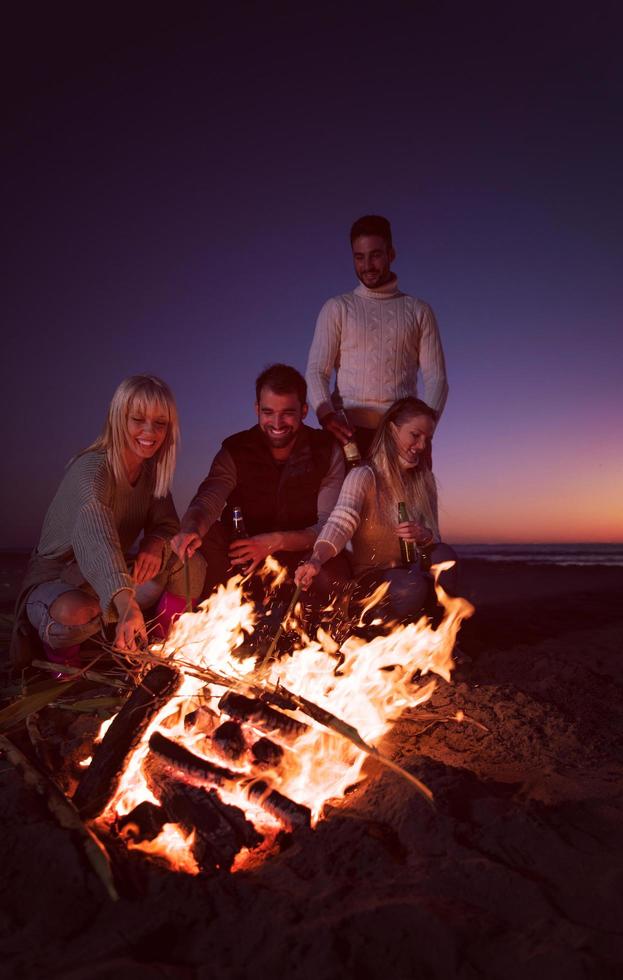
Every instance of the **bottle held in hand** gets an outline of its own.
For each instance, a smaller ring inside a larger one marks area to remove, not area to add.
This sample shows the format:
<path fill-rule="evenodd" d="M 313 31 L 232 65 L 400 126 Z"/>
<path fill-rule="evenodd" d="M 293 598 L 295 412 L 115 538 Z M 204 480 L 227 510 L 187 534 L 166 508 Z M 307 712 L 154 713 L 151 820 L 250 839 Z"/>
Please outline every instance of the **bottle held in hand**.
<path fill-rule="evenodd" d="M 232 516 L 232 527 L 231 542 L 238 540 L 245 539 L 249 537 L 245 526 L 241 508 L 238 506 L 234 506 Z M 250 563 L 248 562 L 232 562 L 232 567 L 241 573 L 244 574 Z"/>
<path fill-rule="evenodd" d="M 402 561 L 404 566 L 407 567 L 417 562 L 418 556 L 416 546 L 414 541 L 409 541 L 403 538 L 399 538 Z M 398 503 L 398 523 L 403 523 L 409 520 L 406 508 L 406 504 L 403 500 Z"/>
<path fill-rule="evenodd" d="M 362 464 L 362 459 L 359 448 L 354 438 L 352 436 L 347 443 L 342 446 L 345 457 L 347 468 L 351 469 Z M 337 409 L 335 414 L 339 422 L 349 428 L 351 427 L 344 408 Z"/>

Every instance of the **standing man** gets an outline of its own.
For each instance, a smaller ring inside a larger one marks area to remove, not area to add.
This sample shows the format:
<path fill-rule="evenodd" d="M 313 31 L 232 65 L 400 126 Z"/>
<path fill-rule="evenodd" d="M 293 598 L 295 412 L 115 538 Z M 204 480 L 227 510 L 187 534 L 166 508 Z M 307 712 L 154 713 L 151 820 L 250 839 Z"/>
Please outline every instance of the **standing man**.
<path fill-rule="evenodd" d="M 192 555 L 200 546 L 207 562 L 206 593 L 241 568 L 248 577 L 271 554 L 292 572 L 298 563 L 308 555 L 320 530 L 336 503 L 344 477 L 343 453 L 330 432 L 307 427 L 303 422 L 308 412 L 306 383 L 301 374 L 289 365 L 275 364 L 261 373 L 256 382 L 256 426 L 226 438 L 213 461 L 209 474 L 200 486 L 181 522 L 181 531 L 170 543 L 180 558 Z M 339 555 L 333 562 L 318 591 L 319 601 L 328 601 L 334 585 L 350 576 L 348 561 Z M 232 540 L 232 512 L 235 505 L 241 508 L 248 537 Z M 251 580 L 251 592 L 256 601 L 261 601 L 259 576 Z"/>
<path fill-rule="evenodd" d="M 440 415 L 448 394 L 444 357 L 435 316 L 428 304 L 402 292 L 390 267 L 396 256 L 389 220 L 379 215 L 366 215 L 352 225 L 350 236 L 355 272 L 360 282 L 354 291 L 329 299 L 320 311 L 309 355 L 306 376 L 311 404 L 321 425 L 344 445 L 355 435 L 360 451 L 366 455 L 380 419 L 393 402 L 405 396 L 417 396 L 417 369 L 422 371 L 424 389 L 419 397 Z M 336 374 L 335 390 L 330 394 L 330 381 L 334 370 Z"/>

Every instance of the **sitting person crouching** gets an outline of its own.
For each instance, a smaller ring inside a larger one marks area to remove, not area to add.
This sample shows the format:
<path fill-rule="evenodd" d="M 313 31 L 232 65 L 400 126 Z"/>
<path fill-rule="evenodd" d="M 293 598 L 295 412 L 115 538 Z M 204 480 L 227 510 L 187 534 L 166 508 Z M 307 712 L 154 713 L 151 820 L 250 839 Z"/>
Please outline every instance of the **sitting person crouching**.
<path fill-rule="evenodd" d="M 113 396 L 102 435 L 72 459 L 47 512 L 39 543 L 30 560 L 17 606 L 12 645 L 13 665 L 22 667 L 33 657 L 28 624 L 36 630 L 49 660 L 60 663 L 79 663 L 79 645 L 107 623 L 115 623 L 114 646 L 126 652 L 136 649 L 137 642 L 148 640 L 142 610 L 159 603 L 157 612 L 163 632 L 169 627 L 172 614 L 185 610 L 183 564 L 171 554 L 169 540 L 180 528 L 170 491 L 179 436 L 178 416 L 174 398 L 166 383 L 154 376 L 138 375 L 123 380 Z M 206 565 L 198 555 L 190 564 L 190 586 L 193 599 L 201 595 Z M 126 555 L 140 534 L 141 538 L 134 565 L 129 565 Z"/>
<path fill-rule="evenodd" d="M 427 467 L 428 448 L 434 429 L 436 414 L 428 405 L 415 397 L 405 397 L 395 402 L 382 419 L 371 446 L 368 464 L 352 469 L 346 476 L 337 504 L 316 540 L 311 558 L 296 570 L 295 580 L 307 589 L 324 563 L 342 550 L 352 540 L 354 570 L 357 581 L 354 598 L 363 598 L 381 583 L 389 584 L 383 609 L 389 619 L 403 621 L 419 618 L 431 594 L 432 584 L 427 565 L 456 559 L 455 551 L 440 541 L 437 513 L 437 493 L 432 471 Z M 416 549 L 426 552 L 427 560 L 405 565 L 400 540 L 415 544 Z M 449 594 L 456 594 L 456 567 L 441 574 L 440 582 Z M 408 519 L 398 521 L 398 503 L 405 503 Z"/>

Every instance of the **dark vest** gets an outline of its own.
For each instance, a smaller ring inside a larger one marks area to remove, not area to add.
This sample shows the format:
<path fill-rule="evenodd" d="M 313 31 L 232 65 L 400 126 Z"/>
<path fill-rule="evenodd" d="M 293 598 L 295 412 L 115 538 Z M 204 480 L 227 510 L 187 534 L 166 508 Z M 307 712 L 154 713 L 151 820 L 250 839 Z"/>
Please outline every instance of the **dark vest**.
<path fill-rule="evenodd" d="M 283 531 L 300 530 L 315 524 L 318 520 L 317 507 L 318 490 L 329 468 L 334 444 L 333 436 L 323 430 L 312 429 L 302 425 L 296 437 L 295 445 L 285 463 L 280 465 L 273 459 L 266 440 L 258 425 L 225 439 L 223 446 L 233 458 L 237 473 L 237 485 L 230 494 L 221 519 L 228 530 L 232 525 L 232 507 L 241 507 L 246 529 L 250 535 L 279 530 Z"/>

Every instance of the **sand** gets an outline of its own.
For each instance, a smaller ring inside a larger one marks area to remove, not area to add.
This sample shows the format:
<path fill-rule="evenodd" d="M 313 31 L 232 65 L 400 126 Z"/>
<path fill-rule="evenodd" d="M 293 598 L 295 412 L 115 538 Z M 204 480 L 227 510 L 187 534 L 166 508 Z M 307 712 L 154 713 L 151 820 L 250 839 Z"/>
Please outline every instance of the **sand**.
<path fill-rule="evenodd" d="M 456 670 L 453 685 L 441 682 L 428 704 L 405 712 L 382 748 L 432 787 L 438 805 L 434 813 L 396 775 L 370 767 L 368 780 L 312 831 L 296 833 L 287 848 L 253 872 L 195 878 L 154 870 L 127 876 L 121 901 L 110 903 L 72 838 L 58 826 L 5 760 L 0 761 L 0 859 L 3 871 L 0 936 L 3 975 L 15 977 L 96 978 L 378 978 L 564 978 L 613 978 L 623 976 L 623 709 L 622 705 L 623 569 L 506 565 L 471 562 L 464 565 L 463 591 L 477 606 L 476 616 L 462 627 L 461 648 L 467 659 Z M 486 728 L 445 720 L 459 709 Z"/>

